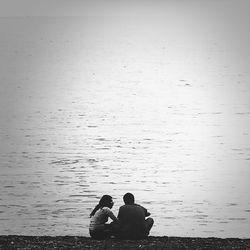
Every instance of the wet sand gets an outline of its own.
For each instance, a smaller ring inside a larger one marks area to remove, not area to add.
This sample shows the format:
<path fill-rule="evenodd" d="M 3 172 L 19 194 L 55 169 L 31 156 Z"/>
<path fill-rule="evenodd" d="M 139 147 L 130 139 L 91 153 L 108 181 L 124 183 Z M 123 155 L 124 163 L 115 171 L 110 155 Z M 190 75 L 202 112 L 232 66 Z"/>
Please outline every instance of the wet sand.
<path fill-rule="evenodd" d="M 66 236 L 58 236 L 54 237 L 46 236 L 22 236 L 15 235 L 11 236 L 0 236 L 0 249 L 91 249 L 95 250 L 102 249 L 114 249 L 118 250 L 127 249 L 142 249 L 146 250 L 167 249 L 180 250 L 187 249 L 214 249 L 212 250 L 221 249 L 250 249 L 250 239 L 228 238 L 223 239 L 219 238 L 201 238 L 179 237 L 150 237 L 144 240 L 120 240 L 116 239 L 100 240 L 94 240 L 88 237 Z"/>

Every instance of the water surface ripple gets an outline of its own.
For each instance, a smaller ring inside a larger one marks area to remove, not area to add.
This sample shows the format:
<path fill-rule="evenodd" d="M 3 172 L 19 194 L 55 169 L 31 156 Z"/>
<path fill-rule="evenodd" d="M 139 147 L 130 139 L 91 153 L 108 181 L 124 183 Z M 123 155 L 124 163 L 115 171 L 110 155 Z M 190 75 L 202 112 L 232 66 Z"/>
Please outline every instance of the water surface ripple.
<path fill-rule="evenodd" d="M 167 38 L 160 36 L 145 40 L 136 33 L 132 35 L 125 30 L 115 30 L 117 36 L 102 32 L 95 35 L 88 29 L 69 28 L 65 34 L 53 23 L 50 30 L 44 29 L 38 34 L 34 27 L 41 26 L 26 19 L 15 23 L 16 30 L 6 34 L 7 38 L 0 37 L 3 44 L 1 55 L 14 57 L 2 74 L 0 100 L 6 105 L 1 105 L 0 185 L 1 189 L 0 204 L 0 234 L 53 235 L 88 235 L 89 214 L 103 194 L 111 194 L 114 198 L 115 204 L 113 210 L 117 214 L 123 194 L 129 191 L 135 194 L 136 200 L 148 209 L 155 220 L 152 235 L 237 237 L 250 237 L 249 163 L 250 159 L 250 91 L 247 72 L 233 74 L 223 60 L 209 61 L 208 55 L 222 58 L 225 49 L 207 39 L 202 46 L 192 46 L 180 39 L 177 43 L 171 36 Z M 187 53 L 177 61 L 173 50 Z M 6 75 L 18 66 L 21 61 L 26 63 L 12 75 Z M 27 24 L 33 27 L 28 36 Z M 8 38 L 9 43 L 3 42 Z"/>

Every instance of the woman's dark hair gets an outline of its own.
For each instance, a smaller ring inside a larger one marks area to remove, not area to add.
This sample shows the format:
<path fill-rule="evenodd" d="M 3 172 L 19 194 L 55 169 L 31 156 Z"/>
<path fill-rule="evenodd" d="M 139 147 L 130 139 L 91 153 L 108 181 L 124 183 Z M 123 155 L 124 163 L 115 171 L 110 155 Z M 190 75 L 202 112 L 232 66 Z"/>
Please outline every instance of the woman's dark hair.
<path fill-rule="evenodd" d="M 99 202 L 93 210 L 90 215 L 91 218 L 94 214 L 95 214 L 97 210 L 103 207 L 107 207 L 112 208 L 113 203 L 112 198 L 110 195 L 103 195 Z"/>

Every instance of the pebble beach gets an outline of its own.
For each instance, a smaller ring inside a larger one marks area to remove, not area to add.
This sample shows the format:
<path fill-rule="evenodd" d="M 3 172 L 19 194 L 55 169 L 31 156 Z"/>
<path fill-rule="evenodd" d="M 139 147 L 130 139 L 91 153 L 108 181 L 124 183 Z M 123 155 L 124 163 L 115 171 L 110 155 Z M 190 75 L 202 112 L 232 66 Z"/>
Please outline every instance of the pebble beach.
<path fill-rule="evenodd" d="M 48 237 L 50 236 L 22 236 L 14 235 L 12 236 L 0 236 L 0 249 L 71 249 L 99 250 L 110 249 L 114 250 L 133 249 L 138 249 L 151 250 L 164 249 L 175 250 L 194 249 L 198 250 L 205 249 L 236 249 L 241 250 L 246 249 L 250 249 L 250 239 L 228 238 L 223 239 L 221 238 L 202 238 L 180 237 L 169 237 L 165 236 L 161 237 L 149 237 L 143 240 L 120 240 L 116 239 L 98 240 L 94 240 L 88 237 L 64 236 Z"/>

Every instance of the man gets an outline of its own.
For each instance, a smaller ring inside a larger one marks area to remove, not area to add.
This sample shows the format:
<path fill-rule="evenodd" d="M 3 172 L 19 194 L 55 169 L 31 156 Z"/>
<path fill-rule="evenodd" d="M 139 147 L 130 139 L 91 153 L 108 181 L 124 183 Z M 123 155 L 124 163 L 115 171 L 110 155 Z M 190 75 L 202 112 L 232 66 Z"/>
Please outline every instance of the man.
<path fill-rule="evenodd" d="M 135 203 L 134 195 L 130 193 L 126 193 L 123 197 L 124 205 L 120 207 L 118 215 L 118 219 L 120 224 L 120 230 L 119 237 L 125 239 L 141 239 L 146 238 L 149 234 L 149 232 L 152 227 L 154 222 L 152 218 L 149 218 L 145 219 L 146 216 L 147 218 L 150 214 L 145 208 Z"/>

